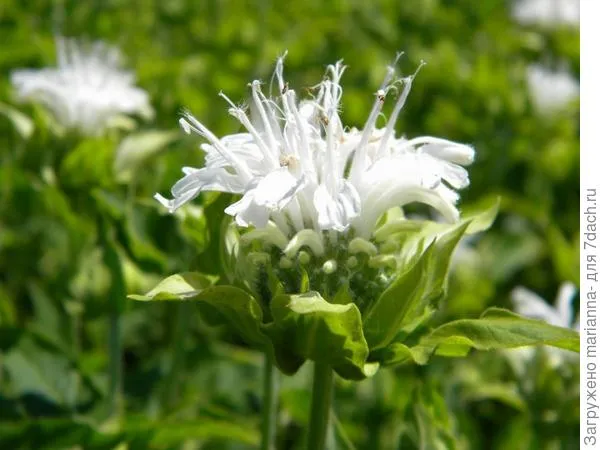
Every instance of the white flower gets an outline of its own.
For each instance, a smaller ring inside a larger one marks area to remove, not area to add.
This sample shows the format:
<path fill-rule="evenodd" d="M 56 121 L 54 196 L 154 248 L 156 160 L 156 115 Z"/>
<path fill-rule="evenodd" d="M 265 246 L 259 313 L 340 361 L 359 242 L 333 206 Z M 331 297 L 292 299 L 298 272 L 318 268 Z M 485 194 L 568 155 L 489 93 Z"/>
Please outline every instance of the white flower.
<path fill-rule="evenodd" d="M 561 285 L 553 307 L 532 291 L 522 287 L 517 287 L 512 291 L 511 296 L 517 313 L 529 318 L 541 320 L 558 327 L 569 328 L 579 331 L 579 320 L 574 318 L 573 309 L 573 303 L 577 290 L 573 283 L 566 282 Z M 565 350 L 547 346 L 543 348 L 547 351 L 549 364 L 554 368 L 561 366 L 565 360 L 566 361 L 578 358 L 578 354 Z M 523 365 L 532 358 L 535 352 L 535 348 L 518 348 L 507 352 L 520 373 L 523 369 Z"/>
<path fill-rule="evenodd" d="M 304 229 L 345 231 L 352 227 L 359 236 L 370 237 L 378 218 L 391 207 L 417 202 L 432 206 L 451 222 L 459 218 L 455 205 L 459 197 L 454 190 L 466 187 L 469 183 L 467 172 L 462 166 L 473 162 L 474 152 L 471 147 L 435 137 L 397 138 L 394 134 L 394 126 L 410 90 L 414 75 L 394 80 L 394 68 L 390 66 L 385 80 L 375 96 L 375 102 L 363 130 L 347 129 L 339 117 L 342 95 L 340 79 L 345 69 L 341 62 L 327 67 L 327 77 L 319 84 L 314 98 L 298 102 L 295 91 L 289 88 L 283 77 L 283 58 L 279 58 L 275 72 L 279 95 L 277 99 L 268 98 L 262 93 L 260 81 L 252 82 L 251 117 L 221 94 L 231 104 L 229 111 L 248 131 L 218 139 L 189 113 L 179 121 L 186 132 L 194 131 L 209 142 L 201 146 L 206 153 L 205 167 L 200 169 L 184 168 L 185 175 L 172 189 L 173 200 L 167 200 L 158 193 L 155 197 L 172 212 L 203 191 L 212 190 L 242 194 L 242 198 L 225 210 L 234 217 L 238 225 L 264 228 L 271 219 L 287 236 Z M 379 130 L 375 125 L 386 98 L 400 84 L 404 85 L 386 126 Z"/>
<path fill-rule="evenodd" d="M 57 49 L 57 67 L 38 69 L 21 69 L 11 72 L 11 81 L 19 99 L 39 102 L 45 105 L 65 127 L 79 130 L 85 134 L 92 135 L 99 134 L 109 125 L 110 121 L 123 114 L 134 114 L 151 115 L 152 111 L 147 93 L 134 85 L 134 73 L 120 69 L 120 51 L 97 41 L 90 46 L 84 46 L 72 39 L 66 39 L 58 37 L 56 41 Z"/>
<path fill-rule="evenodd" d="M 560 109 L 579 96 L 579 85 L 578 80 L 571 75 L 567 70 L 563 69 L 554 71 L 537 64 L 531 64 L 527 70 L 527 80 L 532 100 L 537 110 L 542 113 L 553 113 Z"/>
<path fill-rule="evenodd" d="M 564 24 L 574 26 L 579 26 L 580 20 L 580 0 L 519 0 L 514 3 L 512 10 L 513 17 L 519 22 L 523 24 L 538 24 L 554 26 Z"/>

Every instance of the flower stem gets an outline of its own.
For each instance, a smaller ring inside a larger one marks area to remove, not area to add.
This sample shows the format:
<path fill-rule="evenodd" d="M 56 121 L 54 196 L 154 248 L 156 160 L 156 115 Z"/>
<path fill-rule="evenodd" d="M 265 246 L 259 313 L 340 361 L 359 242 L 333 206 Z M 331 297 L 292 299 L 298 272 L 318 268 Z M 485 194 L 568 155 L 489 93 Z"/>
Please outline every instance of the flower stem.
<path fill-rule="evenodd" d="M 262 435 L 261 450 L 275 450 L 275 443 L 277 424 L 277 412 L 278 400 L 279 378 L 273 359 L 272 353 L 266 350 L 264 358 L 263 389 L 262 427 Z"/>
<path fill-rule="evenodd" d="M 312 395 L 307 446 L 308 450 L 324 450 L 326 447 L 326 441 L 329 428 L 329 419 L 332 400 L 333 388 L 333 371 L 331 367 L 325 363 L 315 362 L 314 370 Z"/>
<path fill-rule="evenodd" d="M 122 350 L 121 339 L 121 331 L 120 314 L 118 310 L 114 310 L 110 312 L 109 323 L 109 416 L 114 417 L 120 414 L 122 381 L 122 365 L 121 354 Z"/>

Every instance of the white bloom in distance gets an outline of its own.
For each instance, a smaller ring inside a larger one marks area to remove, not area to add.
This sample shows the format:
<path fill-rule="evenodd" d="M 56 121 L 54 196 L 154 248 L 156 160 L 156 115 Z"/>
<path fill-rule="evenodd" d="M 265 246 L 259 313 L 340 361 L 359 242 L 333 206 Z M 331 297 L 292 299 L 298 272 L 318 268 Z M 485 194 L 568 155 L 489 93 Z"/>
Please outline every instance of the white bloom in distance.
<path fill-rule="evenodd" d="M 209 142 L 201 146 L 206 153 L 205 168 L 183 168 L 185 176 L 175 184 L 172 190 L 173 199 L 169 200 L 157 193 L 156 198 L 172 212 L 203 191 L 213 190 L 241 194 L 242 198 L 225 210 L 234 217 L 238 225 L 262 228 L 271 220 L 288 236 L 304 229 L 317 231 L 332 230 L 343 232 L 352 228 L 358 236 L 370 238 L 379 217 L 390 208 L 416 202 L 430 205 L 450 221 L 456 221 L 459 215 L 455 205 L 458 199 L 456 191 L 469 185 L 468 174 L 462 166 L 470 164 L 474 158 L 474 150 L 469 146 L 434 137 L 421 137 L 410 139 L 395 136 L 394 125 L 408 95 L 414 76 L 394 78 L 394 68 L 389 66 L 386 78 L 375 95 L 374 105 L 362 130 L 345 128 L 339 115 L 342 97 L 341 77 L 345 69 L 341 62 L 328 66 L 325 79 L 318 85 L 314 97 L 300 102 L 283 78 L 283 57 L 277 63 L 275 74 L 279 95 L 274 99 L 264 95 L 259 80 L 251 83 L 252 97 L 249 114 L 221 94 L 231 104 L 229 111 L 248 131 L 219 139 L 189 113 L 180 122 L 185 131 L 198 133 Z M 380 129 L 375 126 L 385 100 L 399 85 L 403 86 L 386 126 Z"/>
<path fill-rule="evenodd" d="M 19 99 L 25 101 L 33 101 L 41 103 L 51 111 L 59 123 L 70 129 L 76 129 L 87 135 L 98 135 L 109 125 L 111 120 L 121 115 L 136 114 L 149 117 L 152 113 L 148 93 L 134 84 L 135 78 L 133 73 L 122 69 L 120 62 L 121 56 L 118 50 L 101 42 L 85 45 L 75 40 L 58 37 L 56 41 L 57 51 L 57 66 L 52 68 L 32 69 L 19 69 L 11 72 L 11 82 Z"/>
<path fill-rule="evenodd" d="M 527 69 L 527 81 L 532 101 L 537 111 L 543 114 L 553 113 L 563 108 L 572 101 L 579 97 L 579 84 L 577 79 L 565 69 L 556 70 L 554 71 L 537 64 L 532 64 Z"/>
<path fill-rule="evenodd" d="M 579 320 L 574 317 L 573 304 L 577 290 L 576 286 L 570 282 L 566 282 L 561 285 L 553 307 L 542 298 L 533 292 L 523 287 L 517 287 L 512 291 L 511 296 L 516 312 L 521 315 L 533 319 L 542 320 L 552 325 L 579 331 Z M 577 359 L 579 354 L 565 350 L 547 346 L 543 348 L 547 351 L 550 365 L 554 368 L 561 366 L 565 361 Z M 517 368 L 521 373 L 523 365 L 533 357 L 535 349 L 527 347 L 508 351 L 509 357 L 513 357 L 512 361 Z"/>
<path fill-rule="evenodd" d="M 580 0 L 518 0 L 513 4 L 512 15 L 516 21 L 525 25 L 532 24 L 539 24 L 549 26 L 565 25 L 574 26 L 579 26 L 580 20 Z"/>

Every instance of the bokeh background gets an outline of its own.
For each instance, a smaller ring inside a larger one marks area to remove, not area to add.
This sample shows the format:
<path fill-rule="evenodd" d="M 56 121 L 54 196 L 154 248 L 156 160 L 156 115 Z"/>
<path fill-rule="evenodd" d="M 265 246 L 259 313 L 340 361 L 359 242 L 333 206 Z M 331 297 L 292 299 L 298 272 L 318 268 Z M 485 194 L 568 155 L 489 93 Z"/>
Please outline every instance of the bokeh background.
<path fill-rule="evenodd" d="M 221 90 L 238 103 L 248 97 L 247 82 L 258 78 L 269 82 L 276 58 L 287 50 L 285 73 L 289 83 L 300 92 L 320 82 L 327 64 L 343 59 L 348 68 L 344 76 L 343 119 L 348 126 L 362 126 L 387 66 L 399 51 L 405 52 L 397 67 L 408 75 L 424 60 L 396 129 L 407 136 L 433 135 L 474 145 L 478 157 L 470 169 L 471 185 L 462 195 L 463 209 L 488 205 L 501 195 L 500 213 L 492 229 L 465 242 L 457 251 L 443 318 L 474 317 L 491 305 L 513 308 L 510 292 L 522 285 L 552 302 L 562 282 L 578 282 L 579 216 L 579 2 L 555 1 L 464 0 L 248 2 L 236 0 L 61 0 L 2 0 L 0 11 L 0 448 L 246 449 L 258 446 L 262 356 L 246 347 L 233 330 L 208 327 L 192 304 L 140 304 L 125 299 L 125 294 L 144 292 L 163 276 L 188 269 L 218 274 L 218 236 L 225 196 L 204 195 L 176 216 L 169 216 L 151 197 L 157 191 L 166 194 L 184 166 L 202 165 L 197 139 L 186 137 L 176 125 L 183 108 L 189 110 L 218 135 L 239 132 L 239 124 L 227 114 L 227 104 L 217 95 Z M 437 358 L 427 367 L 402 367 L 381 372 L 372 379 L 353 384 L 337 381 L 335 427 L 339 448 L 378 449 L 578 449 L 579 392 L 577 360 L 553 368 L 540 352 L 522 372 L 505 353 L 474 353 L 464 360 Z M 38 68 L 55 65 L 55 34 L 103 41 L 119 47 L 142 88 L 149 92 L 155 117 L 100 137 L 82 139 L 60 131 L 42 106 L 18 103 L 9 76 L 15 68 Z M 278 449 L 300 449 L 308 416 L 310 371 L 303 368 L 295 377 L 282 379 Z M 121 368 L 110 360 L 111 351 L 121 355 Z M 110 339 L 116 328 L 121 336 L 117 343 Z M 122 369 L 122 378 L 110 373 Z"/>

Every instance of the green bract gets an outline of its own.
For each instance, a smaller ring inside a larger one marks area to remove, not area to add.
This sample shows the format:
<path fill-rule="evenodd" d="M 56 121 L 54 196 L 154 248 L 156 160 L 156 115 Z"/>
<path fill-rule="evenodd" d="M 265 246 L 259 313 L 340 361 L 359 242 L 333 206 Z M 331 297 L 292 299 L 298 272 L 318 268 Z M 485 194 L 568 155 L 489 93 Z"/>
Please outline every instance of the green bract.
<path fill-rule="evenodd" d="M 293 374 L 308 360 L 329 364 L 343 379 L 358 380 L 373 375 L 379 367 L 408 363 L 425 364 L 433 354 L 449 357 L 465 356 L 471 348 L 486 350 L 543 344 L 578 351 L 579 337 L 576 332 L 521 317 L 508 311 L 492 308 L 479 318 L 453 321 L 428 331 L 426 325 L 445 295 L 451 257 L 463 235 L 484 230 L 491 225 L 498 208 L 496 203 L 492 208 L 470 217 L 455 225 L 443 225 L 426 221 L 412 221 L 389 214 L 378 229 L 373 242 L 362 239 L 338 239 L 322 247 L 316 246 L 307 232 L 288 243 L 263 230 L 242 235 L 230 231 L 225 242 L 226 269 L 236 275 L 231 277 L 239 286 L 214 285 L 215 279 L 200 274 L 186 273 L 168 277 L 144 296 L 130 296 L 137 300 L 196 300 L 211 323 L 226 322 L 233 326 L 246 341 L 274 354 L 278 366 L 285 374 Z"/>

